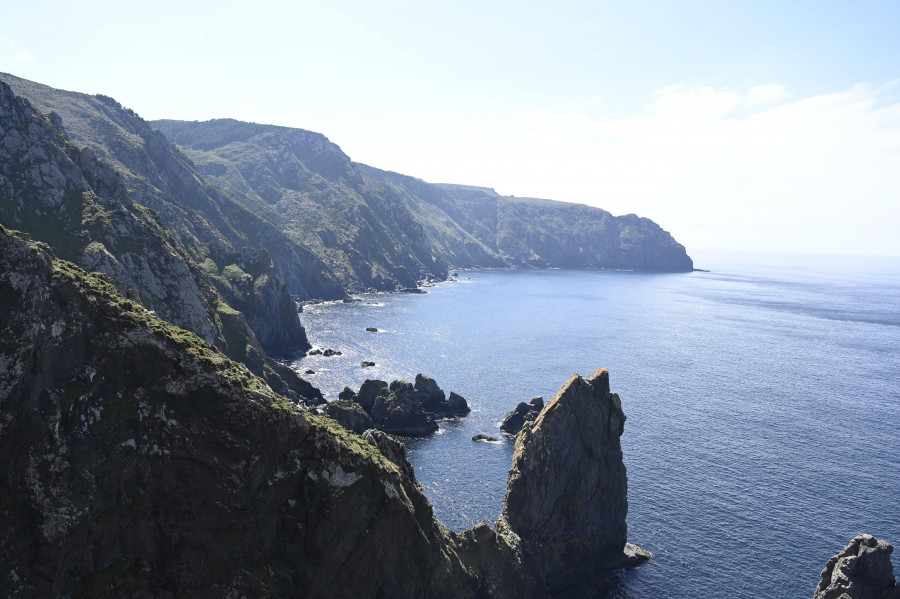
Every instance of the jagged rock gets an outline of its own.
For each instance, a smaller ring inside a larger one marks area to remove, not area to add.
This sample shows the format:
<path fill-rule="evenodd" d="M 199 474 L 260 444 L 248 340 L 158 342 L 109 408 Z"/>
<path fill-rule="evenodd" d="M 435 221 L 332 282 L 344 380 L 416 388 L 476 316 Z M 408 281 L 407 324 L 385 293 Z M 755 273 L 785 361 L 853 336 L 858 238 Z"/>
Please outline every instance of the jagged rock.
<path fill-rule="evenodd" d="M 420 403 L 425 410 L 433 413 L 439 412 L 446 402 L 446 397 L 444 391 L 440 389 L 435 381 L 430 377 L 418 373 L 415 378 L 414 388 L 416 400 Z"/>
<path fill-rule="evenodd" d="M 496 442 L 499 440 L 491 435 L 480 433 L 473 436 L 471 440 L 478 442 L 478 441 L 489 442 Z"/>
<path fill-rule="evenodd" d="M 860 534 L 852 539 L 842 551 L 830 559 L 821 574 L 821 578 L 812 599 L 900 599 L 900 586 L 896 582 L 890 557 L 894 547 L 887 542 L 866 534 Z"/>
<path fill-rule="evenodd" d="M 324 413 L 331 417 L 344 427 L 360 435 L 366 431 L 375 428 L 375 425 L 371 418 L 360 405 L 354 402 L 340 399 L 339 400 L 325 404 L 323 408 Z"/>
<path fill-rule="evenodd" d="M 544 406 L 543 398 L 540 396 L 534 396 L 528 403 L 520 402 L 515 409 L 509 412 L 504 419 L 500 427 L 503 432 L 515 436 L 520 432 L 525 422 L 533 422 L 540 413 Z"/>
<path fill-rule="evenodd" d="M 342 354 L 342 352 L 337 350 L 331 349 L 330 348 L 323 351 L 322 350 L 322 355 L 326 357 L 337 356 L 343 355 Z"/>
<path fill-rule="evenodd" d="M 360 363 L 361 368 L 362 367 L 373 367 L 377 364 L 373 361 L 369 361 L 365 360 Z"/>
<path fill-rule="evenodd" d="M 415 380 L 413 399 L 421 404 L 424 410 L 438 416 L 449 416 L 464 415 L 471 411 L 464 397 L 451 391 L 449 399 L 433 379 L 421 374 L 417 374 Z"/>
<path fill-rule="evenodd" d="M 424 436 L 439 429 L 434 419 L 440 415 L 463 415 L 470 411 L 465 399 L 453 392 L 447 398 L 434 380 L 421 374 L 417 374 L 414 384 L 403 381 L 395 381 L 389 384 L 384 381 L 366 379 L 357 394 L 347 387 L 339 393 L 339 399 L 352 401 L 360 405 L 371 417 L 377 429 L 393 434 L 408 436 Z M 361 366 L 375 366 L 374 362 L 364 361 Z"/>
<path fill-rule="evenodd" d="M 441 413 L 444 415 L 464 415 L 470 412 L 471 410 L 466 400 L 461 396 L 452 390 Z"/>
<path fill-rule="evenodd" d="M 369 429 L 362 434 L 363 438 L 376 446 L 383 455 L 397 466 L 405 476 L 415 484 L 417 484 L 414 469 L 407 458 L 406 448 L 404 444 L 390 435 L 381 431 L 374 429 Z"/>
<path fill-rule="evenodd" d="M 497 527 L 498 532 L 511 532 L 519 539 L 525 567 L 551 595 L 565 590 L 575 596 L 585 596 L 597 591 L 609 577 L 609 571 L 625 564 L 627 497 L 627 480 L 619 439 L 624 430 L 625 418 L 618 395 L 609 391 L 608 370 L 599 369 L 586 379 L 576 375 L 565 384 L 532 424 L 525 424 L 518 438 L 503 508 Z"/>

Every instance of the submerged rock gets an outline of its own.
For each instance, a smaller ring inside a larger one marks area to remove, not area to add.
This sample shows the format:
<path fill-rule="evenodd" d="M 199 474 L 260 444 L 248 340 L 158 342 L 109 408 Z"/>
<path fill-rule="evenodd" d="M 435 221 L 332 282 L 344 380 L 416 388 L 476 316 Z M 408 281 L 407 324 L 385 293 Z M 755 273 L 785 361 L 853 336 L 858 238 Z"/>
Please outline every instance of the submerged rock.
<path fill-rule="evenodd" d="M 500 427 L 503 432 L 514 436 L 518 434 L 526 422 L 533 422 L 540 413 L 544 406 L 543 398 L 540 396 L 535 396 L 528 403 L 520 402 L 515 409 L 509 412 L 504 419 Z"/>
<path fill-rule="evenodd" d="M 472 437 L 472 441 L 493 442 L 497 442 L 498 440 L 497 438 L 483 433 L 479 433 Z"/>
<path fill-rule="evenodd" d="M 812 599 L 900 599 L 900 587 L 896 582 L 890 557 L 893 550 L 893 545 L 867 534 L 861 534 L 852 539 L 842 551 L 830 559 L 821 574 L 821 578 Z"/>
<path fill-rule="evenodd" d="M 364 360 L 360 364 L 361 367 L 373 367 L 377 364 L 373 361 Z"/>

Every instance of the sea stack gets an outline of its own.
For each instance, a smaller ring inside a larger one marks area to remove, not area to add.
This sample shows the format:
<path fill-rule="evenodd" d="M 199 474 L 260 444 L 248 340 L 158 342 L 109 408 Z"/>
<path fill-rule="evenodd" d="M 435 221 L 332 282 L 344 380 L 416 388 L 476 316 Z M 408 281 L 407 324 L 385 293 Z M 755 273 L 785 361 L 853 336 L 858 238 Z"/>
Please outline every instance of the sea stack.
<path fill-rule="evenodd" d="M 830 559 L 821 574 L 821 579 L 812 599 L 900 599 L 900 587 L 896 583 L 890 558 L 894 546 L 867 534 L 861 534 L 854 537 L 842 551 Z"/>
<path fill-rule="evenodd" d="M 549 594 L 567 593 L 573 596 L 592 596 L 608 578 L 611 570 L 645 561 L 650 555 L 626 543 L 627 479 L 620 442 L 626 418 L 618 394 L 610 392 L 608 371 L 600 368 L 587 378 L 576 375 L 570 378 L 532 424 L 527 422 L 518 437 L 501 516 L 495 528 L 499 534 L 513 533 L 518 538 L 525 568 Z"/>

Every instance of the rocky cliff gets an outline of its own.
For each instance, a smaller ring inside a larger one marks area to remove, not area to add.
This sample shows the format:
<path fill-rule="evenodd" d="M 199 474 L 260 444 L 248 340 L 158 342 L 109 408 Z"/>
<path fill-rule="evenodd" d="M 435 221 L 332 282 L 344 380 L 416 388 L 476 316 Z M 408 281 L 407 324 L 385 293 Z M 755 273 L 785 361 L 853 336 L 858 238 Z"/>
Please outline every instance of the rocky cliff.
<path fill-rule="evenodd" d="M 554 568 L 562 562 L 535 563 L 536 555 L 550 555 L 540 509 L 526 498 L 508 501 L 496 532 L 483 525 L 459 535 L 443 529 L 417 484 L 401 444 L 377 430 L 357 437 L 329 418 L 307 412 L 270 389 L 266 383 L 190 332 L 171 326 L 117 292 L 108 278 L 54 258 L 47 246 L 0 227 L 0 437 L 0 564 L 0 594 L 12 597 L 169 597 L 546 597 L 561 589 Z M 552 423 L 573 417 L 617 437 L 622 426 L 605 407 L 590 408 L 580 383 L 568 383 L 520 444 L 515 471 L 550 472 L 562 489 L 587 489 L 580 481 L 584 471 L 611 471 L 609 487 L 625 488 L 609 461 L 621 460 L 621 454 L 601 455 L 613 445 L 603 442 L 570 463 L 554 453 L 595 441 L 563 432 Z M 564 512 L 577 522 L 555 519 L 561 535 L 578 533 L 578 543 L 563 543 L 565 580 L 604 580 L 617 562 L 625 514 L 618 499 L 615 508 L 605 508 L 603 493 L 575 503 L 596 510 L 593 521 L 577 507 Z M 611 541 L 592 546 L 604 528 L 615 532 Z M 510 497 L 519 497 L 523 478 L 510 480 Z"/>
<path fill-rule="evenodd" d="M 296 391 L 311 397 L 320 395 L 291 371 L 269 358 L 266 354 L 305 350 L 309 345 L 298 318 L 296 305 L 282 281 L 274 274 L 274 266 L 265 249 L 231 249 L 223 244 L 204 246 L 195 239 L 186 245 L 178 230 L 167 226 L 156 212 L 137 201 L 138 191 L 130 190 L 121 173 L 97 157 L 93 149 L 76 147 L 62 132 L 58 114 L 45 115 L 0 80 L 0 223 L 25 231 L 51 246 L 57 254 L 91 271 L 102 272 L 112 280 L 120 292 L 174 324 L 186 328 L 240 360 L 282 392 Z"/>
<path fill-rule="evenodd" d="M 894 548 L 891 544 L 867 534 L 857 535 L 840 553 L 830 559 L 821 573 L 821 578 L 812 599 L 900 599 L 900 586 L 896 582 L 890 557 Z"/>
<path fill-rule="evenodd" d="M 351 162 L 338 147 L 319 134 L 302 130 L 223 119 L 205 122 L 158 120 L 152 124 L 180 146 L 203 173 L 219 182 L 247 207 L 267 216 L 303 242 L 327 263 L 346 286 L 385 289 L 407 286 L 410 280 L 446 277 L 447 267 L 544 267 L 611 268 L 678 272 L 691 270 L 693 266 L 683 247 L 651 220 L 631 215 L 616 217 L 598 208 L 552 201 L 502 196 L 490 189 L 451 185 L 435 185 L 410 177 Z"/>
<path fill-rule="evenodd" d="M 112 169 L 137 204 L 152 209 L 171 231 L 182 250 L 199 264 L 211 257 L 217 264 L 228 265 L 227 258 L 245 247 L 266 250 L 273 261 L 274 276 L 284 282 L 291 294 L 301 299 L 336 299 L 344 296 L 344 291 L 327 266 L 302 243 L 288 237 L 278 226 L 244 206 L 227 193 L 206 179 L 182 153 L 138 115 L 108 96 L 83 94 L 56 89 L 0 72 L 0 79 L 8 83 L 16 94 L 29 100 L 36 109 L 46 115 L 53 114 L 54 127 L 76 147 L 88 150 Z"/>

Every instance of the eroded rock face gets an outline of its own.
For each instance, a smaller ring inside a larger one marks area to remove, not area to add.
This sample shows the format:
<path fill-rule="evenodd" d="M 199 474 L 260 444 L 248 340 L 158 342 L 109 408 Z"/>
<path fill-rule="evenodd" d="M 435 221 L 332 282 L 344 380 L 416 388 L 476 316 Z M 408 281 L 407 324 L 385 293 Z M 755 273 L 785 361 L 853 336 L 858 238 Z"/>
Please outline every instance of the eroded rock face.
<path fill-rule="evenodd" d="M 573 376 L 542 411 L 533 425 L 526 424 L 518 438 L 502 513 L 497 525 L 498 532 L 510 531 L 520 539 L 525 566 L 551 594 L 562 592 L 581 592 L 589 594 L 608 576 L 610 570 L 625 565 L 627 498 L 627 481 L 620 443 L 625 420 L 618 394 L 610 392 L 608 370 L 600 369 L 587 378 Z"/>
<path fill-rule="evenodd" d="M 896 583 L 890 558 L 894 546 L 867 534 L 862 534 L 857 536 L 838 554 L 830 559 L 821 574 L 821 579 L 812 599 L 900 599 L 900 587 Z"/>

